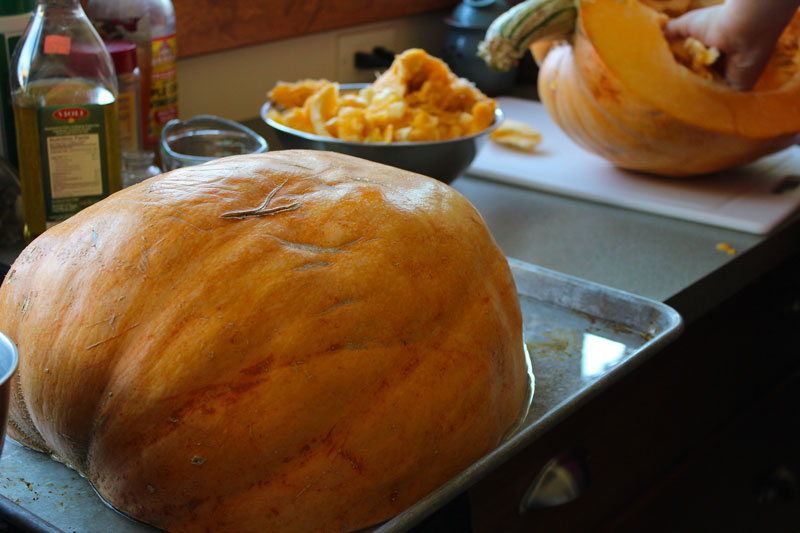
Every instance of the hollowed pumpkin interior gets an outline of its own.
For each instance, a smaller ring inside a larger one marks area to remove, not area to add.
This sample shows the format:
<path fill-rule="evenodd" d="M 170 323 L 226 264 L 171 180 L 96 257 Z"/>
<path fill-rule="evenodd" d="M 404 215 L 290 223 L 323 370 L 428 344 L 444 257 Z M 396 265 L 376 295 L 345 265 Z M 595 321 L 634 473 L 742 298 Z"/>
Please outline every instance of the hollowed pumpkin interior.
<path fill-rule="evenodd" d="M 752 91 L 739 91 L 717 81 L 704 78 L 677 61 L 663 32 L 663 26 L 669 17 L 635 0 L 582 0 L 580 6 L 580 29 L 593 45 L 602 60 L 628 89 L 651 105 L 683 122 L 714 131 L 756 139 L 773 137 L 800 131 L 800 52 L 798 46 L 800 35 L 800 15 L 796 15 L 782 36 L 764 73 Z"/>

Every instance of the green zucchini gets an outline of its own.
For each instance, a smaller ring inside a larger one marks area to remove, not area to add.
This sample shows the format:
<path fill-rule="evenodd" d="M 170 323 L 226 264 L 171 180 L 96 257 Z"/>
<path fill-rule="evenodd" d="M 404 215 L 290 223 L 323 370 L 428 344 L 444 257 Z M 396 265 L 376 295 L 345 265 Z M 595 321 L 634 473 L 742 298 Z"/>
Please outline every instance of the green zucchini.
<path fill-rule="evenodd" d="M 506 71 L 517 63 L 531 44 L 540 40 L 566 38 L 573 32 L 577 15 L 577 0 L 527 0 L 510 9 L 495 19 L 487 30 L 484 40 L 479 44 L 478 55 L 494 70 Z"/>

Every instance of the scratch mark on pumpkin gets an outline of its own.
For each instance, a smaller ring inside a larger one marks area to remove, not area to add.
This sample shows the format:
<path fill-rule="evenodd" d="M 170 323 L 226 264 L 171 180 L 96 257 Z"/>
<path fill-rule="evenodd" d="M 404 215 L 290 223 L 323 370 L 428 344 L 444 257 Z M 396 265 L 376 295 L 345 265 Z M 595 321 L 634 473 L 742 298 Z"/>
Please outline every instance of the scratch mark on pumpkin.
<path fill-rule="evenodd" d="M 10 271 L 6 278 L 5 283 L 8 284 L 12 283 L 14 281 L 14 277 L 16 270 L 14 269 Z"/>
<path fill-rule="evenodd" d="M 213 228 L 202 228 L 195 225 L 177 216 L 172 215 L 168 215 L 168 216 L 164 218 L 169 218 L 177 220 L 184 223 L 189 226 L 198 231 L 205 232 L 213 231 Z"/>
<path fill-rule="evenodd" d="M 220 218 L 241 219 L 277 214 L 282 212 L 294 210 L 300 207 L 301 203 L 297 202 L 291 204 L 269 208 L 269 204 L 275 195 L 288 181 L 287 179 L 270 191 L 262 204 L 258 207 L 244 210 L 227 212 L 220 215 Z"/>
<path fill-rule="evenodd" d="M 97 342 L 86 347 L 85 349 L 88 350 L 92 349 L 100 345 L 112 340 L 116 339 L 120 337 L 134 328 L 138 327 L 139 323 L 136 323 L 117 335 L 112 336 Z"/>
<path fill-rule="evenodd" d="M 299 498 L 302 494 L 308 490 L 312 485 L 313 484 L 309 483 L 295 495 L 295 499 Z"/>
<path fill-rule="evenodd" d="M 33 293 L 28 293 L 25 297 L 23 303 L 22 309 L 21 312 L 23 319 L 27 315 L 29 308 L 31 299 L 33 295 Z"/>
<path fill-rule="evenodd" d="M 96 247 L 98 237 L 98 233 L 93 229 L 91 230 L 92 246 L 93 248 L 97 248 Z"/>
<path fill-rule="evenodd" d="M 302 271 L 309 270 L 313 268 L 331 266 L 333 263 L 322 261 L 316 262 L 307 263 L 293 268 L 293 270 L 298 271 Z"/>
<path fill-rule="evenodd" d="M 339 308 L 350 304 L 359 302 L 360 300 L 356 298 L 346 298 L 341 300 L 324 310 L 320 312 L 313 315 L 314 317 L 318 317 L 326 315 L 338 309 Z"/>
<path fill-rule="evenodd" d="M 116 312 L 114 312 L 110 318 L 106 318 L 98 321 L 89 325 L 88 327 L 94 327 L 99 325 L 102 324 L 108 323 L 109 326 L 113 326 L 117 316 L 118 316 Z"/>
<path fill-rule="evenodd" d="M 351 181 L 360 182 L 366 183 L 383 187 L 386 187 L 386 184 L 380 183 L 366 178 L 356 177 L 351 177 L 350 179 Z"/>
<path fill-rule="evenodd" d="M 322 247 L 317 245 L 300 243 L 286 240 L 276 236 L 272 236 L 283 245 L 285 246 L 303 251 L 307 251 L 317 253 L 350 253 L 346 248 L 350 247 L 364 240 L 364 238 L 360 237 L 354 240 L 335 247 Z"/>
<path fill-rule="evenodd" d="M 257 217 L 277 214 L 283 212 L 295 210 L 301 206 L 300 202 L 296 202 L 285 206 L 277 206 L 272 208 L 264 209 L 263 210 L 258 208 L 253 210 L 247 211 L 231 212 L 220 215 L 220 218 L 236 219 L 241 220 L 247 218 Z"/>
<path fill-rule="evenodd" d="M 305 361 L 295 361 L 290 364 L 294 369 L 297 374 L 299 368 L 302 371 L 308 379 L 313 379 L 313 376 L 305 369 L 304 365 L 306 364 Z"/>
<path fill-rule="evenodd" d="M 146 271 L 149 266 L 149 260 L 147 256 L 147 249 L 143 249 L 140 254 L 140 259 L 137 268 L 144 274 L 146 274 Z"/>
<path fill-rule="evenodd" d="M 343 449 L 339 449 L 337 454 L 349 463 L 351 469 L 361 472 L 361 466 L 359 463 L 350 453 Z"/>
<path fill-rule="evenodd" d="M 302 496 L 306 491 L 319 482 L 321 478 L 318 478 L 308 483 L 296 494 L 294 498 L 295 500 Z"/>

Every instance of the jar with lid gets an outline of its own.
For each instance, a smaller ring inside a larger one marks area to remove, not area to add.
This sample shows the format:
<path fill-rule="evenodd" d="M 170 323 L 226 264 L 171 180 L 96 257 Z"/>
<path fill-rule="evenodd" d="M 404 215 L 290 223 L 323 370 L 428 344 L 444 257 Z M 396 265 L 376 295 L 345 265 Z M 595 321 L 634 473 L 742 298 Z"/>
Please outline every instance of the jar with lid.
<path fill-rule="evenodd" d="M 120 149 L 122 153 L 139 151 L 141 147 L 140 84 L 140 72 L 137 65 L 137 55 L 135 42 L 127 41 L 107 41 L 106 45 L 114 64 L 118 86 L 118 104 L 120 135 Z"/>
<path fill-rule="evenodd" d="M 121 188 L 117 93 L 118 89 L 113 65 L 105 45 L 86 16 L 78 0 L 37 0 L 34 14 L 12 58 L 10 83 L 14 112 L 21 187 L 24 238 L 29 242 L 47 229 Z"/>
<path fill-rule="evenodd" d="M 161 169 L 154 164 L 154 153 L 147 151 L 131 151 L 122 153 L 122 177 L 123 187 L 129 187 L 161 173 Z"/>
<path fill-rule="evenodd" d="M 128 40 L 136 43 L 138 64 L 141 76 L 140 86 L 142 127 L 142 146 L 147 150 L 156 150 L 160 139 L 160 133 L 166 123 L 178 116 L 177 70 L 177 48 L 174 9 L 171 0 L 89 0 L 86 6 L 87 14 L 105 40 Z"/>

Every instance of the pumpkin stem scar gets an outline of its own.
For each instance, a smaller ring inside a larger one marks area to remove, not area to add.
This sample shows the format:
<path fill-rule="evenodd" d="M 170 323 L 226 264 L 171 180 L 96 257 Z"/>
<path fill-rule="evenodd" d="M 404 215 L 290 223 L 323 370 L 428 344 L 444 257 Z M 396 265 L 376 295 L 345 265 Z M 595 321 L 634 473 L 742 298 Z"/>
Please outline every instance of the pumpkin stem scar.
<path fill-rule="evenodd" d="M 220 215 L 220 218 L 243 219 L 253 217 L 263 216 L 276 214 L 281 212 L 294 210 L 302 205 L 298 202 L 287 205 L 268 208 L 270 202 L 277 192 L 287 183 L 287 179 L 270 191 L 262 204 L 255 208 L 238 211 L 227 212 Z"/>

